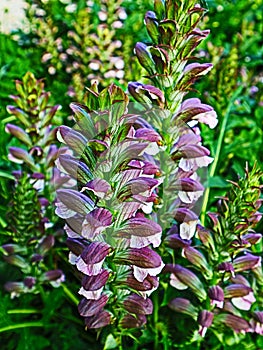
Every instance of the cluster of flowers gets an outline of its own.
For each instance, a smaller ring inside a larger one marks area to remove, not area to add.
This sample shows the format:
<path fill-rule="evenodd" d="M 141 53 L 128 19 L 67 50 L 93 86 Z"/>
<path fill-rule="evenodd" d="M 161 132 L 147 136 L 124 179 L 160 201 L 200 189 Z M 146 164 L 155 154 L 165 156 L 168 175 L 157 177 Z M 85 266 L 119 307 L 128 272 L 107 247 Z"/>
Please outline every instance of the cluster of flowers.
<path fill-rule="evenodd" d="M 212 226 L 209 230 L 200 225 L 197 226 L 197 237 L 194 241 L 181 239 L 175 234 L 170 235 L 167 240 L 168 245 L 180 253 L 196 271 L 195 273 L 189 269 L 179 265 L 167 265 L 165 269 L 171 273 L 171 285 L 180 290 L 190 288 L 200 301 L 199 305 L 195 306 L 189 299 L 179 297 L 172 300 L 169 305 L 173 310 L 187 314 L 196 319 L 200 326 L 199 332 L 203 337 L 208 327 L 217 328 L 220 322 L 231 328 L 236 332 L 254 332 L 263 335 L 263 312 L 255 309 L 260 305 L 260 296 L 255 293 L 263 286 L 263 275 L 261 263 L 261 258 L 257 249 L 257 243 L 262 239 L 262 234 L 257 233 L 253 230 L 263 215 L 257 211 L 263 205 L 260 196 L 260 179 L 263 173 L 255 167 L 249 172 L 246 168 L 245 177 L 234 183 L 228 195 L 222 199 L 218 206 L 218 212 L 208 214 L 211 219 Z M 251 317 L 249 312 L 253 303 L 254 310 Z"/>
<path fill-rule="evenodd" d="M 193 50 L 208 33 L 195 28 L 204 10 L 193 2 L 189 2 L 189 9 L 179 8 L 175 3 L 155 1 L 155 12 L 147 12 L 145 19 L 147 29 L 154 43 L 151 47 L 139 42 L 135 48 L 136 55 L 156 86 L 134 82 L 129 84 L 129 92 L 136 101 L 140 102 L 143 113 L 139 112 L 136 104 L 128 104 L 128 98 L 120 89 L 113 85 L 99 94 L 95 84 L 88 90 L 87 105 L 71 104 L 77 123 L 75 130 L 60 126 L 59 139 L 74 150 L 75 156 L 69 153 L 59 157 L 58 168 L 77 179 L 76 189 L 61 189 L 57 191 L 57 214 L 67 220 L 68 245 L 71 251 L 70 260 L 83 275 L 81 293 L 85 296 L 79 305 L 79 311 L 85 317 L 87 328 L 99 328 L 116 319 L 120 320 L 123 327 L 138 327 L 146 322 L 145 316 L 150 310 L 142 312 L 145 292 L 149 295 L 158 285 L 157 275 L 162 271 L 164 265 L 160 257 L 150 246 L 158 248 L 168 229 L 174 230 L 176 222 L 180 227 L 179 239 L 190 239 L 195 233 L 198 216 L 192 210 L 204 190 L 197 174 L 198 168 L 205 167 L 213 160 L 209 156 L 209 150 L 202 146 L 200 133 L 196 125 L 198 121 L 206 123 L 211 127 L 215 127 L 217 123 L 216 115 L 212 107 L 201 103 L 199 99 L 193 98 L 183 101 L 191 85 L 199 76 L 207 73 L 212 68 L 211 64 L 187 63 Z M 133 312 L 125 306 L 124 298 L 136 298 L 138 307 L 133 307 Z M 176 21 L 175 17 L 187 13 L 184 21 Z M 117 289 L 116 285 L 122 280 L 125 287 Z M 197 15 L 197 19 L 190 26 L 189 21 L 189 12 L 191 21 Z M 161 247 L 162 256 L 167 257 L 167 252 Z M 108 311 L 101 311 L 107 303 Z M 181 22 L 183 28 L 177 28 Z"/>
<path fill-rule="evenodd" d="M 7 290 L 11 292 L 12 296 L 16 296 L 24 292 L 36 292 L 38 288 L 38 283 L 49 281 L 56 287 L 64 278 L 62 271 L 55 269 L 50 270 L 44 262 L 45 256 L 50 253 L 55 241 L 54 233 L 48 233 L 57 220 L 51 204 L 54 200 L 54 192 L 50 186 L 50 180 L 54 176 L 58 179 L 59 174 L 53 172 L 54 161 L 57 156 L 58 149 L 55 145 L 55 129 L 51 126 L 53 118 L 60 106 L 48 106 L 50 94 L 44 90 L 43 80 L 37 80 L 32 73 L 27 73 L 21 81 L 16 81 L 17 95 L 11 96 L 16 104 L 7 106 L 7 110 L 15 119 L 17 124 L 6 124 L 6 131 L 12 135 L 14 143 L 20 145 L 9 147 L 8 159 L 20 165 L 20 169 L 13 172 L 15 184 L 14 188 L 13 199 L 10 205 L 11 209 L 8 215 L 10 240 L 2 246 L 4 260 L 11 264 L 20 268 L 25 277 L 23 282 L 7 282 L 5 286 Z"/>
<path fill-rule="evenodd" d="M 150 246 L 157 247 L 161 244 L 162 229 L 159 225 L 145 216 L 155 203 L 157 195 L 155 190 L 161 181 L 155 178 L 159 171 L 158 167 L 146 159 L 150 156 L 152 143 L 158 147 L 160 137 L 157 133 L 143 126 L 137 129 L 133 127 L 136 116 L 127 113 L 128 97 L 121 89 L 114 85 L 98 93 L 95 83 L 88 92 L 89 105 L 85 106 L 75 103 L 71 104 L 71 108 L 75 112 L 76 128 L 72 129 L 62 125 L 58 131 L 58 139 L 68 146 L 68 153 L 60 155 L 57 164 L 59 169 L 76 180 L 74 188 L 61 188 L 57 190 L 56 214 L 67 220 L 66 231 L 68 236 L 67 243 L 70 250 L 69 260 L 79 271 L 82 278 L 80 292 L 83 297 L 78 306 L 80 315 L 84 317 L 87 328 L 100 328 L 117 320 L 123 328 L 139 327 L 146 323 L 146 315 L 152 314 L 152 302 L 148 297 L 158 286 L 158 276 L 164 265 L 161 258 Z M 97 106 L 94 111 L 91 106 Z"/>
<path fill-rule="evenodd" d="M 113 1 L 104 0 L 99 2 L 87 1 L 85 6 L 78 6 L 70 1 L 62 2 L 61 7 L 63 22 L 63 27 L 66 28 L 67 35 L 64 35 L 65 30 L 61 31 L 60 26 L 62 26 L 52 12 L 53 5 L 51 1 L 43 2 L 36 1 L 35 4 L 28 9 L 28 17 L 30 21 L 32 33 L 36 36 L 38 45 L 43 49 L 42 62 L 47 66 L 49 75 L 54 75 L 63 71 L 71 75 L 71 79 L 68 91 L 69 96 L 73 97 L 78 101 L 82 101 L 85 87 L 87 79 L 92 81 L 95 77 L 103 87 L 107 86 L 114 78 L 124 84 L 124 71 L 123 44 L 121 40 L 116 38 L 116 31 L 123 27 L 123 23 L 127 16 L 125 9 L 121 6 L 123 0 Z M 70 7 L 73 11 L 68 11 Z"/>

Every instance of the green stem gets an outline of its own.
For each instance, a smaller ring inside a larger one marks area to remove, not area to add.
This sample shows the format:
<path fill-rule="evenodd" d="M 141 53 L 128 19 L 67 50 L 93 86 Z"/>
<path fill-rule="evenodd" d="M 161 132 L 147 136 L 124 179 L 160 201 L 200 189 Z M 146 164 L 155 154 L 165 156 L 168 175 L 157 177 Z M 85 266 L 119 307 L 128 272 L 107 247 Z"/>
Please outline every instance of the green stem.
<path fill-rule="evenodd" d="M 77 297 L 75 297 L 75 296 L 68 288 L 65 284 L 60 285 L 62 286 L 64 292 L 74 304 L 78 305 L 79 301 Z"/>
<path fill-rule="evenodd" d="M 158 350 L 159 348 L 159 341 L 158 322 L 159 306 L 158 293 L 155 293 L 153 296 L 153 303 L 154 307 L 153 316 L 153 321 L 155 335 L 154 340 L 154 350 Z"/>
<path fill-rule="evenodd" d="M 8 309 L 7 314 L 28 314 L 37 313 L 41 313 L 41 311 L 36 309 L 11 309 L 13 310 L 9 310 Z"/>
<path fill-rule="evenodd" d="M 11 331 L 17 329 L 29 327 L 44 327 L 44 323 L 40 322 L 22 322 L 24 323 L 20 323 L 0 328 L 0 333 L 3 332 L 7 331 Z"/>
<path fill-rule="evenodd" d="M 233 105 L 233 102 L 237 97 L 240 93 L 243 87 L 239 87 L 234 93 L 227 106 L 224 118 L 221 126 L 217 145 L 213 163 L 212 164 L 209 172 L 208 179 L 212 178 L 215 174 L 218 163 L 226 130 L 227 125 L 229 116 Z M 201 212 L 201 216 L 200 218 L 202 225 L 205 225 L 205 222 L 206 212 L 208 204 L 210 192 L 210 189 L 209 184 L 204 195 L 203 204 Z"/>

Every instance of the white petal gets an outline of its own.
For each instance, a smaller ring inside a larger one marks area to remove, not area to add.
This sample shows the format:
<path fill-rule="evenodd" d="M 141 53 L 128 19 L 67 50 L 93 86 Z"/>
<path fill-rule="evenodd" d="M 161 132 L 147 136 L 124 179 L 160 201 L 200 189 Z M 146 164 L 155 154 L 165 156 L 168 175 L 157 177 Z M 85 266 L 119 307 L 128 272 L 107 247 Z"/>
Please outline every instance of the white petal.
<path fill-rule="evenodd" d="M 170 285 L 179 290 L 184 290 L 188 288 L 188 286 L 183 283 L 173 274 L 171 274 L 170 279 Z"/>
<path fill-rule="evenodd" d="M 55 211 L 56 215 L 57 215 L 62 218 L 65 219 L 69 218 L 75 215 L 76 213 L 76 212 L 72 210 L 65 206 L 62 202 L 58 201 L 55 203 L 56 207 Z"/>
<path fill-rule="evenodd" d="M 90 265 L 86 264 L 80 256 L 76 259 L 76 266 L 78 270 L 89 276 L 98 275 L 101 271 L 104 260 L 104 259 L 98 263 Z"/>
<path fill-rule="evenodd" d="M 234 306 L 236 306 L 238 309 L 247 311 L 250 310 L 252 303 L 254 303 L 256 300 L 254 296 L 253 292 L 250 292 L 249 294 L 243 297 L 232 298 L 231 300 Z"/>
<path fill-rule="evenodd" d="M 158 247 L 161 243 L 161 237 L 162 233 L 161 232 L 154 235 L 145 237 L 133 236 L 132 234 L 130 241 L 130 247 L 135 248 L 142 248 L 152 244 L 154 248 Z"/>
<path fill-rule="evenodd" d="M 179 199 L 184 203 L 188 203 L 187 204 L 195 202 L 195 201 L 203 195 L 203 191 L 187 192 L 183 191 L 179 191 L 178 194 Z"/>
<path fill-rule="evenodd" d="M 148 274 L 151 276 L 156 276 L 161 273 L 162 270 L 165 265 L 163 262 L 162 262 L 160 266 L 155 268 L 142 268 L 135 266 L 133 266 L 133 272 L 134 276 L 139 282 L 143 282 L 145 278 L 146 278 Z"/>
<path fill-rule="evenodd" d="M 79 257 L 71 252 L 69 254 L 69 262 L 73 265 L 77 264 L 76 263 L 76 261 L 77 259 Z"/>
<path fill-rule="evenodd" d="M 78 292 L 81 296 L 82 295 L 88 299 L 91 299 L 96 300 L 100 298 L 102 292 L 104 287 L 101 288 L 97 290 L 93 291 L 88 291 L 83 288 L 82 286 Z"/>
<path fill-rule="evenodd" d="M 194 221 L 183 222 L 180 226 L 180 237 L 183 239 L 189 240 L 190 239 L 194 236 L 196 230 L 197 220 L 192 220 Z"/>

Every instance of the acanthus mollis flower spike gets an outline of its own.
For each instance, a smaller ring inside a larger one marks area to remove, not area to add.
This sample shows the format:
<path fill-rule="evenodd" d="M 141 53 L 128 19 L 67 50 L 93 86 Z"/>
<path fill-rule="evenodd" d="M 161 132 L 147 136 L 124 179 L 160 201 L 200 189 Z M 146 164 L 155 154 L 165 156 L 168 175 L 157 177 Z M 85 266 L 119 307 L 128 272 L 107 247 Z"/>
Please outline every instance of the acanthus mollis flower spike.
<path fill-rule="evenodd" d="M 172 273 L 171 278 L 171 282 L 172 286 L 176 288 L 179 287 L 179 289 L 186 289 L 188 286 L 193 291 L 200 300 L 202 300 L 206 299 L 207 294 L 204 288 L 203 284 L 197 276 L 190 270 L 182 266 L 177 264 L 173 265 L 171 264 L 167 264 L 164 269 L 164 272 L 168 272 Z"/>
<path fill-rule="evenodd" d="M 207 310 L 203 310 L 199 313 L 197 321 L 198 321 L 199 326 L 200 325 L 198 333 L 203 337 L 204 337 L 207 330 L 212 324 L 214 318 L 214 314 L 211 312 Z"/>
<path fill-rule="evenodd" d="M 198 309 L 192 305 L 192 304 L 188 299 L 177 297 L 179 298 L 172 299 L 168 304 L 169 308 L 170 308 L 174 311 L 186 314 L 196 319 L 198 315 Z"/>
<path fill-rule="evenodd" d="M 240 257 L 234 259 L 233 261 L 233 265 L 235 272 L 239 272 L 248 270 L 256 268 L 257 266 L 261 266 L 261 257 L 251 254 L 247 253 L 247 254 Z"/>
<path fill-rule="evenodd" d="M 211 305 L 213 305 L 219 308 L 222 308 L 224 303 L 224 292 L 222 288 L 218 285 L 216 285 L 211 287 L 210 287 L 208 291 L 208 295 L 211 301 Z"/>

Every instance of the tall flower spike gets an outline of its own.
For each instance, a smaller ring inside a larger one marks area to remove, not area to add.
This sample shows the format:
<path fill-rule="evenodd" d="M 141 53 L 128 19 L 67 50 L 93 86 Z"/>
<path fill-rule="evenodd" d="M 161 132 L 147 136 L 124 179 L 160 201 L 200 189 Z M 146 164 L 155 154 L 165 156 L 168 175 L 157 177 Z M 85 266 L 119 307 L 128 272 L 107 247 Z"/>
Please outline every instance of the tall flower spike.
<path fill-rule="evenodd" d="M 57 221 L 51 204 L 54 200 L 54 193 L 51 183 L 54 175 L 53 166 L 58 150 L 55 144 L 54 117 L 60 107 L 59 105 L 50 106 L 50 93 L 44 90 L 44 83 L 42 79 L 37 80 L 32 73 L 27 72 L 21 81 L 16 80 L 17 95 L 10 96 L 15 104 L 7 106 L 7 111 L 13 118 L 15 124 L 6 124 L 5 130 L 18 140 L 17 146 L 9 148 L 8 160 L 18 164 L 21 170 L 15 173 L 15 181 L 13 197 L 7 217 L 10 231 L 9 246 L 14 242 L 23 249 L 14 248 L 19 251 L 19 256 L 9 250 L 4 258 L 10 263 L 19 267 L 22 272 L 24 289 L 24 293 L 39 293 L 39 284 L 48 283 L 56 287 L 65 279 L 62 273 L 55 279 L 48 277 L 46 270 L 54 271 L 56 267 L 52 261 L 52 256 L 46 259 L 54 245 L 56 232 L 49 230 Z M 23 267 L 22 261 L 26 261 L 27 268 Z"/>
<path fill-rule="evenodd" d="M 157 132 L 141 126 L 135 129 L 134 122 L 139 118 L 135 115 L 126 114 L 128 99 L 119 87 L 112 85 L 99 93 L 88 90 L 88 96 L 92 95 L 87 106 L 76 104 L 71 105 L 77 121 L 76 131 L 64 126 L 59 128 L 59 137 L 69 148 L 66 155 L 62 154 L 56 163 L 62 172 L 76 181 L 73 188 L 62 188 L 57 190 L 56 214 L 67 220 L 67 244 L 70 250 L 69 260 L 83 276 L 79 294 L 83 296 L 78 307 L 81 316 L 85 318 L 86 328 L 101 328 L 112 322 L 119 322 L 119 326 L 127 328 L 139 327 L 147 322 L 145 315 L 152 314 L 152 302 L 147 298 L 158 285 L 158 277 L 164 265 L 161 258 L 151 247 L 160 246 L 162 230 L 161 226 L 147 217 L 143 212 L 148 203 L 153 203 L 157 195 L 157 189 L 161 182 L 153 177 L 158 169 L 154 162 L 150 163 L 145 154 L 151 154 L 153 143 L 156 148 L 161 138 Z M 105 314 L 105 322 L 101 319 L 100 314 Z M 96 105 L 100 111 L 91 110 Z"/>

